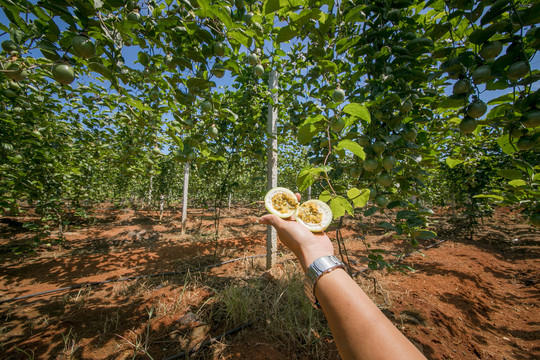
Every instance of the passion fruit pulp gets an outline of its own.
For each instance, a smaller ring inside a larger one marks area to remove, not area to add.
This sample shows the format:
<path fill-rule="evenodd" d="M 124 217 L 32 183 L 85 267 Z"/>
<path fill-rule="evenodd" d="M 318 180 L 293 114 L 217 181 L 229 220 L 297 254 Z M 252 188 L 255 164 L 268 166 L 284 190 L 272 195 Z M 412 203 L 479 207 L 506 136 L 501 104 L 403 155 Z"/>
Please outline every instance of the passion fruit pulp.
<path fill-rule="evenodd" d="M 325 230 L 330 224 L 333 217 L 332 212 L 329 206 L 325 203 L 319 200 L 312 199 L 305 202 L 300 205 L 296 213 L 296 221 L 300 223 L 306 227 L 313 232 L 321 232 Z"/>
<path fill-rule="evenodd" d="M 294 215 L 298 207 L 298 201 L 295 194 L 287 188 L 277 187 L 272 189 L 266 194 L 265 199 L 265 206 L 269 212 L 282 218 L 288 218 Z"/>

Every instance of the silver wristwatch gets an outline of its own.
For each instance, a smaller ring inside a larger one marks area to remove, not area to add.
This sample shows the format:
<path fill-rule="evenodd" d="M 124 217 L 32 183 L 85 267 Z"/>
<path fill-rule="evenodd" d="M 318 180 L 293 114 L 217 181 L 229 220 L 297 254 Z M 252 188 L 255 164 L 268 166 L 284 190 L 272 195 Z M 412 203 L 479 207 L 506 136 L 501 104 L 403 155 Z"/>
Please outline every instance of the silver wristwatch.
<path fill-rule="evenodd" d="M 306 271 L 306 275 L 304 283 L 304 290 L 306 295 L 311 302 L 314 307 L 320 309 L 319 303 L 315 296 L 314 289 L 316 283 L 321 276 L 338 268 L 346 269 L 344 263 L 335 256 L 331 255 L 332 256 L 324 256 L 317 259 L 310 265 Z"/>

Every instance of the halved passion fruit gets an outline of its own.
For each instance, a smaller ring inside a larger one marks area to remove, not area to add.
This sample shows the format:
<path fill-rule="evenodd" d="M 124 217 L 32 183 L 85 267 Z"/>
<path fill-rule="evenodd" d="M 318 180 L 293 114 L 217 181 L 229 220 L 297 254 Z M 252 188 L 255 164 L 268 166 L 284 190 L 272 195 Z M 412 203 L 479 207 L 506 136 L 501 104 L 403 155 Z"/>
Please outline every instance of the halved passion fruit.
<path fill-rule="evenodd" d="M 272 214 L 276 215 L 281 218 L 289 218 L 295 214 L 299 204 L 296 196 L 291 190 L 281 187 L 277 187 L 272 189 L 266 194 L 265 199 L 265 205 L 268 211 Z"/>
<path fill-rule="evenodd" d="M 319 200 L 308 200 L 300 205 L 297 210 L 295 217 L 296 221 L 307 227 L 310 231 L 315 232 L 321 232 L 325 230 L 330 224 L 332 220 L 333 216 L 332 212 L 329 206 L 325 203 Z"/>

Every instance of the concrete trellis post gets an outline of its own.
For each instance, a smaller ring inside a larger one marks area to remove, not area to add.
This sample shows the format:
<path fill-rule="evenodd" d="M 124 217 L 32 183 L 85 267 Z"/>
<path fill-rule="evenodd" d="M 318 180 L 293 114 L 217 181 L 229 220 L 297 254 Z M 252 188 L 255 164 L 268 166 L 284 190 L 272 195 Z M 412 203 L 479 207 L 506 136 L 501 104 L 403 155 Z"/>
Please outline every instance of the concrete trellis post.
<path fill-rule="evenodd" d="M 184 166 L 184 174 L 183 195 L 182 216 L 182 222 L 181 233 L 182 235 L 186 233 L 187 217 L 188 195 L 189 180 L 190 164 L 189 162 L 186 162 Z"/>
<path fill-rule="evenodd" d="M 271 70 L 269 78 L 269 90 L 271 94 L 271 99 L 269 103 L 267 119 L 267 134 L 268 138 L 267 143 L 267 191 L 277 186 L 277 153 L 278 149 L 277 144 L 277 118 L 278 114 L 277 107 L 278 96 L 277 91 L 277 83 L 278 75 L 276 70 Z M 267 231 L 267 247 L 266 268 L 269 269 L 276 263 L 277 243 L 277 234 L 275 230 L 272 226 L 268 226 Z"/>

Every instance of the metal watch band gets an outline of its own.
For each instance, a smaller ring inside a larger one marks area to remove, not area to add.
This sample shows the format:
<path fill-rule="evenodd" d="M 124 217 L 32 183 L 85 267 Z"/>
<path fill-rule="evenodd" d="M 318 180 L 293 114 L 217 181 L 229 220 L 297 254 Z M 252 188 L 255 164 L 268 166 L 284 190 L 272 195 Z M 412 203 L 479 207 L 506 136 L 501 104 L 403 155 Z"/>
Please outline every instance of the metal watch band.
<path fill-rule="evenodd" d="M 324 256 L 317 259 L 310 265 L 306 271 L 306 275 L 304 283 L 304 290 L 306 295 L 314 307 L 320 309 L 320 306 L 314 292 L 315 285 L 321 276 L 338 268 L 346 269 L 344 263 L 338 258 L 334 255 L 329 256 Z"/>

